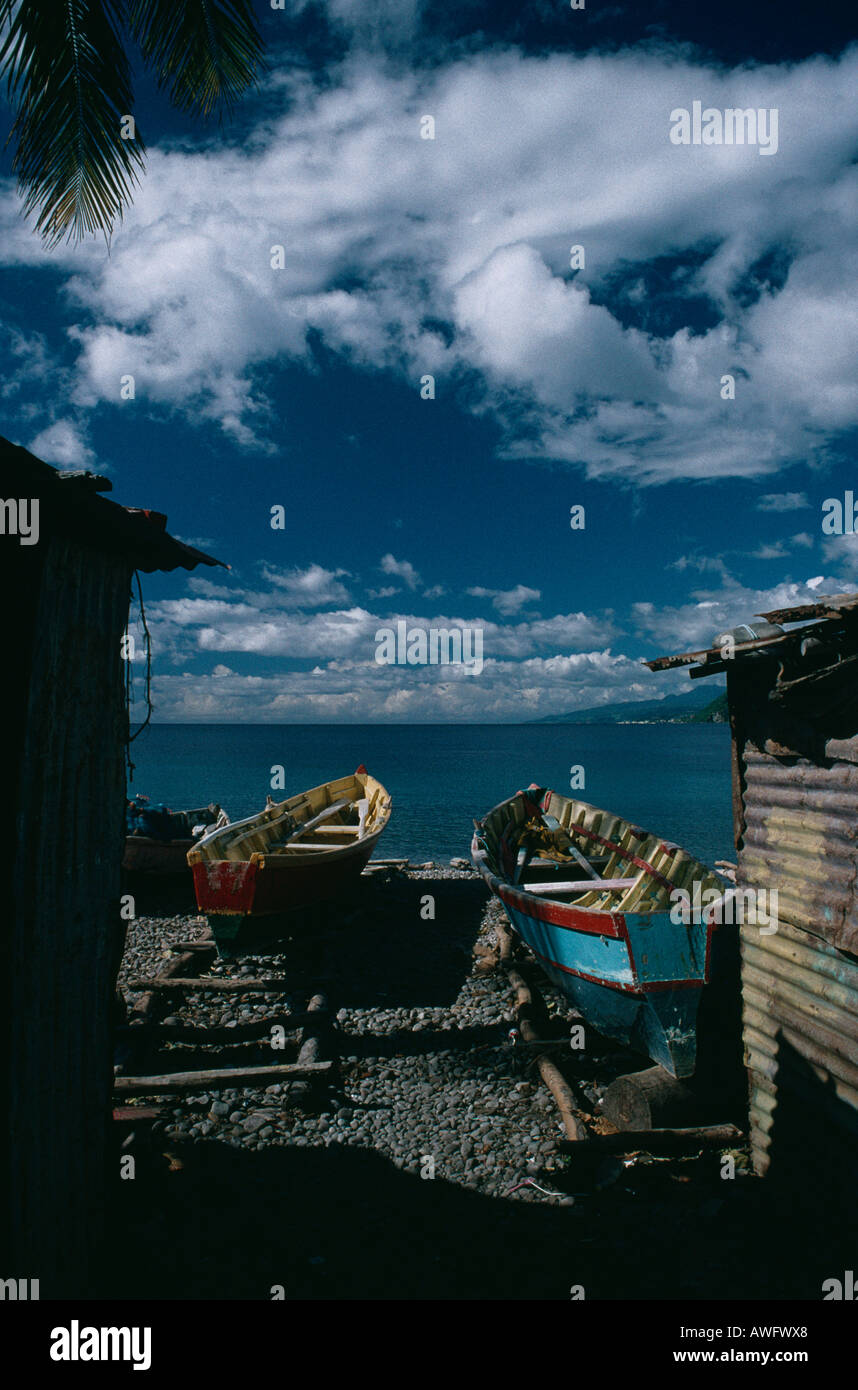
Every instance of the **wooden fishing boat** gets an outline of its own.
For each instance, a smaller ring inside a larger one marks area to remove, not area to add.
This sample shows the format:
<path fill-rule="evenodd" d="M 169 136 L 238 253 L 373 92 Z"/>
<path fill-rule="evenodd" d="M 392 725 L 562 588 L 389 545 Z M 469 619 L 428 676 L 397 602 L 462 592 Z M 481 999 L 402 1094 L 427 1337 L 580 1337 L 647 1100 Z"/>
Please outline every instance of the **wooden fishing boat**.
<path fill-rule="evenodd" d="M 382 785 L 361 765 L 354 774 L 319 786 L 275 804 L 272 800 L 261 813 L 205 835 L 186 856 L 192 868 L 198 908 L 208 916 L 216 942 L 224 952 L 234 948 L 249 924 L 258 929 L 261 924 L 275 928 L 283 915 L 339 895 L 359 877 L 390 817 L 392 800 Z"/>
<path fill-rule="evenodd" d="M 702 990 L 711 975 L 715 900 L 709 889 L 723 895 L 724 888 L 713 871 L 681 849 L 615 815 L 534 785 L 501 803 L 475 824 L 471 859 L 505 909 L 511 923 L 553 982 L 596 1031 L 646 1054 L 677 1078 L 689 1076 L 695 1071 L 697 1013 Z M 671 920 L 681 915 L 670 895 L 678 887 L 706 909 L 687 912 L 688 922 Z"/>
<path fill-rule="evenodd" d="M 226 813 L 215 802 L 206 807 L 173 813 L 164 808 L 148 806 L 148 798 L 136 798 L 128 804 L 129 817 L 122 866 L 127 871 L 155 876 L 164 876 L 188 873 L 187 853 L 198 841 L 201 827 L 207 830 L 229 822 Z"/>

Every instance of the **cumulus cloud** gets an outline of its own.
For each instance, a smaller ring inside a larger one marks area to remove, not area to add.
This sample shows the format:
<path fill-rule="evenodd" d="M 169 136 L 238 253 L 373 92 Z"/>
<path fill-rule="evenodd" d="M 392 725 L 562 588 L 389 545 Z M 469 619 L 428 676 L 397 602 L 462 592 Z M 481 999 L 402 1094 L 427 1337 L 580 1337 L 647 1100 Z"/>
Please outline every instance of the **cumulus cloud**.
<path fill-rule="evenodd" d="M 348 591 L 340 581 L 343 577 L 348 577 L 348 572 L 342 569 L 329 570 L 318 564 L 313 564 L 302 570 L 297 568 L 287 571 L 280 570 L 266 563 L 262 568 L 263 578 L 274 586 L 278 604 L 285 607 L 306 608 L 324 607 L 345 602 L 349 599 Z"/>
<path fill-rule="evenodd" d="M 392 554 L 388 553 L 382 557 L 379 567 L 384 574 L 395 576 L 401 579 L 410 590 L 415 590 L 421 582 L 420 577 L 414 566 L 410 562 L 397 560 Z"/>
<path fill-rule="evenodd" d="M 831 565 L 828 574 L 757 589 L 742 584 L 723 569 L 711 587 L 695 591 L 686 602 L 664 607 L 642 598 L 621 615 L 609 609 L 528 617 L 472 615 L 399 611 L 385 615 L 361 606 L 304 609 L 280 605 L 281 587 L 271 582 L 266 589 L 227 588 L 198 576 L 189 579 L 187 596 L 146 605 L 156 659 L 156 715 L 159 720 L 409 722 L 466 721 L 516 721 L 614 701 L 654 698 L 685 687 L 686 673 L 673 671 L 654 678 L 640 666 L 643 657 L 709 646 L 716 633 L 748 621 L 762 612 L 814 601 L 822 593 L 838 593 L 858 570 L 857 537 L 829 538 Z M 409 628 L 477 628 L 482 632 L 483 668 L 476 676 L 457 665 L 382 665 L 376 660 L 378 631 L 402 621 Z"/>
<path fill-rule="evenodd" d="M 471 596 L 489 599 L 497 611 L 503 616 L 510 616 L 519 612 L 522 608 L 539 600 L 541 596 L 541 592 L 518 583 L 514 588 L 504 591 L 489 589 L 481 587 L 472 587 L 467 589 L 467 593 Z"/>
<path fill-rule="evenodd" d="M 490 661 L 478 676 L 463 676 L 453 667 L 391 667 L 370 663 L 338 662 L 306 671 L 293 671 L 275 676 L 219 676 L 215 681 L 188 675 L 158 675 L 154 682 L 154 697 L 159 720 L 323 722 L 433 722 L 440 717 L 453 721 L 516 722 L 616 699 L 653 697 L 652 683 L 646 684 L 637 661 L 601 650 L 562 657 L 533 658 L 523 662 Z M 661 688 L 675 688 L 677 682 L 670 678 Z"/>
<path fill-rule="evenodd" d="M 61 419 L 40 431 L 28 444 L 29 451 L 46 462 L 58 465 L 61 469 L 84 468 L 91 468 L 95 460 L 94 452 L 86 442 L 84 429 L 70 419 Z"/>
<path fill-rule="evenodd" d="M 853 94 L 858 77 L 858 51 L 788 65 L 733 69 L 657 50 L 528 58 L 511 50 L 463 56 L 427 71 L 399 73 L 372 51 L 352 55 L 318 87 L 301 71 L 280 68 L 270 80 L 281 114 L 264 114 L 243 147 L 214 142 L 153 149 L 146 178 L 107 258 L 99 246 L 60 250 L 49 263 L 68 273 L 67 294 L 83 325 L 69 330 L 77 350 L 73 393 L 80 408 L 119 403 L 119 376 L 134 373 L 138 402 L 179 409 L 195 420 L 214 421 L 241 447 L 267 447 L 276 398 L 267 381 L 279 361 L 310 363 L 310 332 L 356 367 L 391 372 L 416 386 L 422 373 L 474 382 L 465 404 L 497 417 L 507 457 L 555 457 L 599 477 L 657 483 L 672 479 L 771 475 L 795 460 L 829 459 L 840 435 L 858 425 L 858 308 L 851 288 L 858 280 Z M 676 147 L 669 141 L 670 111 L 697 98 L 714 107 L 778 107 L 781 141 L 776 156 L 761 160 L 753 147 Z M 22 222 L 9 184 L 0 206 L 3 263 L 47 265 L 46 253 Z M 331 12 L 347 27 L 413 25 L 417 2 L 366 7 L 353 0 L 332 0 Z M 665 255 L 675 260 L 666 321 L 658 326 L 647 317 L 647 266 Z M 423 113 L 435 118 L 435 139 L 419 138 Z M 721 399 L 723 374 L 736 378 L 735 400 Z M 570 266 L 570 245 L 585 247 L 585 267 Z M 708 305 L 707 327 L 693 319 L 700 302 Z M 765 269 L 776 252 L 782 261 L 778 275 Z"/>

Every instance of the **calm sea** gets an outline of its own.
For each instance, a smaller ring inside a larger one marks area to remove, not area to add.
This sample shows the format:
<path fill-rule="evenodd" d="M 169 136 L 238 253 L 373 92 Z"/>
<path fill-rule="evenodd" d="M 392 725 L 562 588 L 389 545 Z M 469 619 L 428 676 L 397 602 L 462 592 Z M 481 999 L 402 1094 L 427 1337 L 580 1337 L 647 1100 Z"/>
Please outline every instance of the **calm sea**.
<path fill-rule="evenodd" d="M 585 769 L 586 788 L 573 794 L 678 842 L 705 862 L 733 857 L 728 727 L 721 725 L 418 725 L 158 725 L 149 726 L 131 746 L 136 770 L 131 788 L 177 811 L 220 801 L 234 821 L 263 808 L 273 765 L 284 766 L 286 790 L 273 793 L 277 799 L 353 771 L 362 762 L 391 791 L 394 813 L 376 852 L 379 857 L 408 857 L 415 862 L 468 856 L 473 819 L 531 781 L 565 793 L 570 787 L 570 767 L 580 765 Z"/>

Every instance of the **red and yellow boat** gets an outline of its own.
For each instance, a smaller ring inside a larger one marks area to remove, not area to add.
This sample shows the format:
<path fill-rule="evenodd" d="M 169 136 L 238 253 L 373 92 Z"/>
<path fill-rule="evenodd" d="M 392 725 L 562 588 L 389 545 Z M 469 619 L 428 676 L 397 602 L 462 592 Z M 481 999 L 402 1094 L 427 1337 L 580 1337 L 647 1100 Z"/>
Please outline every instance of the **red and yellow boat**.
<path fill-rule="evenodd" d="M 267 927 L 276 935 L 277 918 L 340 895 L 359 877 L 391 815 L 391 798 L 383 786 L 361 765 L 353 774 L 300 793 L 277 804 L 270 800 L 263 812 L 206 834 L 186 856 L 193 875 L 198 908 L 207 915 L 218 947 L 227 952 L 235 948 L 246 927 Z"/>

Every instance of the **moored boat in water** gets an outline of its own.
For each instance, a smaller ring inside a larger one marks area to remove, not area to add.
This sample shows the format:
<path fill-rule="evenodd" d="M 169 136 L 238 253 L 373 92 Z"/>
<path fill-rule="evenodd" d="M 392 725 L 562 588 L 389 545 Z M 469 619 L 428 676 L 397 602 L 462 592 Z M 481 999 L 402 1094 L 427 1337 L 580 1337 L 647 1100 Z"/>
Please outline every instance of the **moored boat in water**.
<path fill-rule="evenodd" d="M 510 922 L 550 978 L 596 1031 L 648 1055 L 676 1078 L 694 1073 L 697 1049 L 696 1020 L 702 990 L 711 977 L 715 903 L 725 889 L 713 871 L 679 847 L 615 815 L 533 785 L 499 804 L 475 825 L 471 859 L 505 909 Z M 689 921 L 678 921 L 677 888 L 708 904 L 705 911 L 686 913 Z"/>
<path fill-rule="evenodd" d="M 329 782 L 276 803 L 271 801 L 261 813 L 208 833 L 188 852 L 199 910 L 207 915 L 219 948 L 233 949 L 247 928 L 274 927 L 284 915 L 337 896 L 358 879 L 391 815 L 391 799 L 384 787 L 361 766 L 352 775 Z"/>

